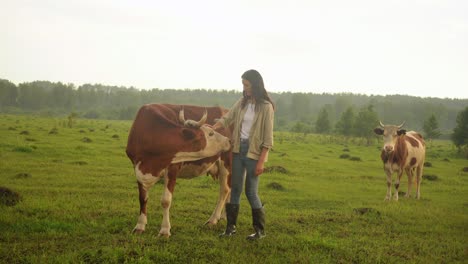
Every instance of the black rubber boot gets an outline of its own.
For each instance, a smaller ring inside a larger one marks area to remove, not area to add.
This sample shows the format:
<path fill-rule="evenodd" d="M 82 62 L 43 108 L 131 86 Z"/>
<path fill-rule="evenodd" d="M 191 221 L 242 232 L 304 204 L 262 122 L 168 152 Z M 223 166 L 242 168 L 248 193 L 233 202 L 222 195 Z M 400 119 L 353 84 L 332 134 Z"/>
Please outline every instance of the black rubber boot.
<path fill-rule="evenodd" d="M 248 236 L 247 239 L 250 240 L 255 240 L 264 238 L 266 235 L 264 230 L 265 222 L 265 211 L 263 207 L 262 208 L 256 209 L 252 209 L 253 229 L 254 227 L 255 233 Z"/>
<path fill-rule="evenodd" d="M 225 206 L 227 220 L 227 224 L 226 229 L 224 233 L 220 234 L 220 237 L 229 237 L 235 234 L 236 232 L 236 225 L 239 209 L 239 204 L 233 204 L 227 203 Z"/>

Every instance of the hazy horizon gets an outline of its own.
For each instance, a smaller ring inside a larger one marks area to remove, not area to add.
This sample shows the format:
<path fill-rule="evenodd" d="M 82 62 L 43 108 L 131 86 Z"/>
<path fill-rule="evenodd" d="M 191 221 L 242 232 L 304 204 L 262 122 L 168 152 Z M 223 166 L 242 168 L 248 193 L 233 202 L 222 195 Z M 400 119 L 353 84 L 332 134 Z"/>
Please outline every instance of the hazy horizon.
<path fill-rule="evenodd" d="M 399 0 L 317 1 L 295 0 L 286 2 L 261 0 L 224 2 L 211 0 L 189 1 L 111 0 L 93 1 L 45 0 L 41 1 L 1 0 L 3 5 L 0 11 L 1 46 L 0 77 L 16 84 L 40 80 L 73 84 L 79 86 L 86 83 L 142 89 L 177 89 L 242 90 L 240 75 L 248 69 L 256 69 L 263 75 L 268 92 L 296 92 L 322 94 L 404 95 L 422 97 L 461 99 L 468 99 L 468 7 L 468 1 L 454 0 Z"/>
<path fill-rule="evenodd" d="M 18 86 L 18 84 L 23 83 L 28 83 L 36 81 L 48 81 L 54 83 L 60 82 L 66 85 L 73 84 L 76 89 L 83 85 L 89 84 L 90 85 L 98 85 L 125 88 L 129 89 L 132 88 L 139 90 L 150 90 L 154 89 L 163 90 L 204 90 L 211 91 L 209 90 L 218 91 L 233 91 L 241 93 L 242 89 L 241 88 L 227 89 L 221 89 L 201 87 L 197 88 L 172 88 L 170 87 L 166 88 L 162 87 L 140 88 L 133 86 L 129 86 L 100 83 L 83 83 L 78 85 L 74 83 L 69 82 L 42 80 L 35 80 L 17 83 L 8 80 Z M 345 94 L 370 96 L 383 96 L 381 97 L 390 96 L 403 96 L 423 98 L 453 99 L 462 100 L 468 100 L 468 98 L 444 97 L 423 96 L 404 94 L 377 94 L 367 93 L 367 94 L 351 92 L 325 92 L 303 91 L 268 91 L 269 94 L 295 93 L 312 94 L 327 94 L 334 95 Z M 0 75 L 0 79 L 3 79 Z"/>

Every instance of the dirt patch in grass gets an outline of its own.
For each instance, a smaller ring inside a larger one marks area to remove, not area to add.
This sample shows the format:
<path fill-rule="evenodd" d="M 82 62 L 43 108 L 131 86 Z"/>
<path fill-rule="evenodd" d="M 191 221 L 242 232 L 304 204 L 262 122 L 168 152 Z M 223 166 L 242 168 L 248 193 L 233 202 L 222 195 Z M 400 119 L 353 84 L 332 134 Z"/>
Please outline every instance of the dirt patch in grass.
<path fill-rule="evenodd" d="M 434 181 L 438 180 L 438 176 L 436 175 L 423 175 L 422 178 L 429 181 Z"/>
<path fill-rule="evenodd" d="M 21 199 L 20 194 L 8 188 L 0 186 L 0 204 L 3 204 L 7 206 L 13 206 L 17 204 Z"/>
<path fill-rule="evenodd" d="M 49 132 L 48 134 L 58 134 L 58 129 L 56 128 L 52 128 Z"/>
<path fill-rule="evenodd" d="M 264 172 L 266 173 L 277 172 L 285 174 L 288 174 L 289 173 L 288 170 L 281 166 L 270 166 L 272 167 L 268 167 L 264 168 Z"/>
<path fill-rule="evenodd" d="M 27 173 L 19 173 L 15 175 L 15 178 L 20 179 L 28 178 L 32 177 L 31 174 Z"/>
<path fill-rule="evenodd" d="M 380 215 L 380 212 L 377 210 L 373 208 L 354 208 L 353 211 L 358 214 L 360 215 L 371 214 Z"/>
<path fill-rule="evenodd" d="M 339 158 L 342 159 L 346 159 L 350 158 L 350 155 L 348 154 L 341 154 Z"/>
<path fill-rule="evenodd" d="M 276 182 L 273 182 L 267 185 L 267 187 L 271 189 L 278 190 L 282 191 L 286 189 L 280 184 Z"/>
<path fill-rule="evenodd" d="M 12 150 L 15 152 L 31 153 L 33 150 L 33 148 L 26 146 L 20 146 L 16 147 Z"/>
<path fill-rule="evenodd" d="M 83 165 L 87 165 L 89 164 L 85 161 L 75 161 L 71 163 L 73 164 L 83 166 Z"/>

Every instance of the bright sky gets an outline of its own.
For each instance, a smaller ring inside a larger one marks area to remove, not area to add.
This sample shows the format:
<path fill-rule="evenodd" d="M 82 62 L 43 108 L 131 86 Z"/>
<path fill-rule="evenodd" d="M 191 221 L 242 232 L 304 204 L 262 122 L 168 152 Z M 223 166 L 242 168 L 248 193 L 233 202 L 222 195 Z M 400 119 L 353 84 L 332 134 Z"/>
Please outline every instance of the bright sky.
<path fill-rule="evenodd" d="M 236 90 L 242 90 L 240 75 L 247 69 L 256 69 L 262 74 L 268 91 L 273 92 L 351 93 L 373 95 L 399 94 L 426 97 L 455 98 L 468 99 L 468 0 L 240 0 L 234 1 L 212 0 L 75 0 L 0 0 L 0 78 L 7 79 L 16 84 L 37 80 L 44 80 L 74 84 L 97 83 L 146 89 L 155 88 L 194 88 Z"/>

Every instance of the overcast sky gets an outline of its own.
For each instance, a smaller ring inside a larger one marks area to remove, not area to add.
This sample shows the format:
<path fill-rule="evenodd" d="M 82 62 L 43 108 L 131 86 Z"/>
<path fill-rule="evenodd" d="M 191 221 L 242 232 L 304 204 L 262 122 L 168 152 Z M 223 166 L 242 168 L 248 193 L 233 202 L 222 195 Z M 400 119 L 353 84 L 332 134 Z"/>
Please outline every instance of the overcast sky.
<path fill-rule="evenodd" d="M 425 97 L 456 98 L 468 99 L 468 0 L 306 0 L 247 0 L 243 1 L 201 0 L 192 1 L 126 0 L 0 0 L 0 78 L 7 79 L 16 84 L 38 80 L 72 83 L 78 86 L 85 83 L 97 83 L 146 89 L 155 88 L 192 88 L 242 90 L 240 75 L 247 69 L 256 69 L 263 75 L 267 90 L 273 92 L 348 93 L 374 95 L 398 94 Z"/>

